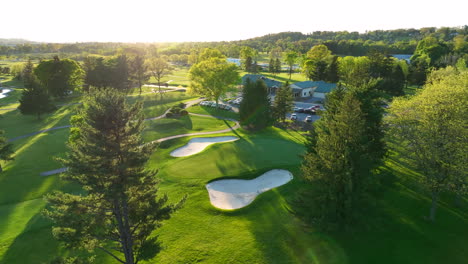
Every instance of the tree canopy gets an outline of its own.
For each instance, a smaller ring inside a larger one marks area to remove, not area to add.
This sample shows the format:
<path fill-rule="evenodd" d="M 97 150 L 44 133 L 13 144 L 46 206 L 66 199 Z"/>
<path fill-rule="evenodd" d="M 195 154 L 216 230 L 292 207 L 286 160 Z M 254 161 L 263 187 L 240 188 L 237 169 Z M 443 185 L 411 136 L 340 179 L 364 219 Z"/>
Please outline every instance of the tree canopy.
<path fill-rule="evenodd" d="M 80 66 L 76 61 L 69 59 L 60 59 L 56 56 L 53 60 L 42 61 L 34 70 L 35 75 L 39 80 L 42 85 L 48 91 L 49 95 L 56 97 L 63 97 L 76 90 L 80 89 L 82 84 L 83 78 L 84 73 Z"/>
<path fill-rule="evenodd" d="M 424 177 L 423 182 L 432 195 L 432 204 L 428 218 L 434 222 L 437 207 L 437 203 L 442 192 L 451 191 L 461 195 L 467 192 L 467 175 L 466 150 L 468 146 L 468 128 L 467 123 L 468 109 L 465 104 L 468 97 L 468 71 L 449 67 L 434 72 L 429 76 L 427 84 L 415 96 L 396 98 L 392 103 L 388 120 L 391 130 L 391 134 L 402 140 L 416 162 Z"/>
<path fill-rule="evenodd" d="M 228 89 L 232 87 L 238 82 L 239 76 L 236 65 L 232 63 L 228 63 L 225 58 L 215 57 L 210 57 L 200 61 L 192 66 L 189 72 L 190 84 L 190 88 L 193 93 L 205 96 L 216 101 L 218 103 L 220 96 L 224 94 Z"/>

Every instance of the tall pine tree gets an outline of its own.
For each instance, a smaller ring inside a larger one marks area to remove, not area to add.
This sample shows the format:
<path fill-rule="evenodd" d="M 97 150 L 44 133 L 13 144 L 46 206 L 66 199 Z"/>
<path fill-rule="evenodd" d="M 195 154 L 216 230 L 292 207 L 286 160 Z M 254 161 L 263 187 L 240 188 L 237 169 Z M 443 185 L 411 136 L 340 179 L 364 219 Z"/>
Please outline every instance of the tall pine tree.
<path fill-rule="evenodd" d="M 239 113 L 240 115 L 240 121 L 241 125 L 247 129 L 252 130 L 260 130 L 270 125 L 272 121 L 271 105 L 266 84 L 261 80 L 257 80 L 256 82 L 252 82 L 248 78 L 244 85 L 243 90 L 243 99 L 240 105 Z"/>
<path fill-rule="evenodd" d="M 171 215 L 181 204 L 167 204 L 168 199 L 166 195 L 158 196 L 158 180 L 155 176 L 157 172 L 145 170 L 145 165 L 155 149 L 155 144 L 143 144 L 141 136 L 143 125 L 142 104 L 128 105 L 124 94 L 113 89 L 106 89 L 91 92 L 84 101 L 83 108 L 72 120 L 73 126 L 68 146 L 70 151 L 62 162 L 68 169 L 63 178 L 81 186 L 86 193 L 79 195 L 57 192 L 46 197 L 51 207 L 44 212 L 55 222 L 53 233 L 56 238 L 64 242 L 67 247 L 92 250 L 100 249 L 122 263 L 129 264 L 136 264 L 144 257 L 146 249 L 154 253 L 158 250 L 157 240 L 151 237 L 151 233 L 160 226 L 162 221 L 169 219 Z"/>
<path fill-rule="evenodd" d="M 273 105 L 273 111 L 274 119 L 278 121 L 280 120 L 284 122 L 286 118 L 286 114 L 292 111 L 294 106 L 294 100 L 291 88 L 288 81 L 284 85 L 277 90 Z"/>
<path fill-rule="evenodd" d="M 23 91 L 20 100 L 19 99 L 20 104 L 18 108 L 22 114 L 27 115 L 36 115 L 37 119 L 41 119 L 41 115 L 54 111 L 56 107 L 52 103 L 49 95 L 45 88 L 35 79 L 33 78 L 29 88 Z"/>
<path fill-rule="evenodd" d="M 380 164 L 382 158 L 385 153 L 382 137 L 381 120 L 382 116 L 380 112 L 373 112 L 374 101 L 372 95 L 372 86 L 357 88 L 350 88 L 346 90 L 339 88 L 331 93 L 327 99 L 326 108 L 321 119 L 315 123 L 314 130 L 307 145 L 308 151 L 304 158 L 302 170 L 306 179 L 313 181 L 315 185 L 319 186 L 315 192 L 318 196 L 311 202 L 317 213 L 314 218 L 324 224 L 334 227 L 346 227 L 355 221 L 360 209 L 364 208 L 371 189 L 377 183 L 374 171 Z"/>

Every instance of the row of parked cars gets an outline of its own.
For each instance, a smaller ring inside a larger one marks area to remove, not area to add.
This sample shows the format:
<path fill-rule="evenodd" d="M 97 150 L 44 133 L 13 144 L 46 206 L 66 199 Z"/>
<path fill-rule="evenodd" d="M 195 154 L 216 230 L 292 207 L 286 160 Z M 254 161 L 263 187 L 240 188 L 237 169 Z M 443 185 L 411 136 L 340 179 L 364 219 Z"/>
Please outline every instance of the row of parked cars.
<path fill-rule="evenodd" d="M 311 123 L 309 122 L 313 122 L 313 119 L 311 115 L 308 115 L 304 120 L 304 122 Z M 293 113 L 290 118 L 291 120 L 296 121 L 298 120 L 297 114 Z"/>
<path fill-rule="evenodd" d="M 242 97 L 238 97 L 238 98 L 231 100 L 230 100 L 227 102 L 233 104 L 237 105 L 241 105 L 239 104 L 241 103 L 243 98 Z"/>
<path fill-rule="evenodd" d="M 315 105 L 308 108 L 306 108 L 294 107 L 294 112 L 299 113 L 316 114 L 318 110 L 322 110 L 321 109 L 319 105 Z"/>
<path fill-rule="evenodd" d="M 216 102 L 212 101 L 203 101 L 198 105 L 203 106 L 216 107 Z M 218 103 L 218 108 L 220 109 L 227 110 L 229 110 L 227 111 L 232 110 L 232 107 L 228 105 L 224 104 Z"/>

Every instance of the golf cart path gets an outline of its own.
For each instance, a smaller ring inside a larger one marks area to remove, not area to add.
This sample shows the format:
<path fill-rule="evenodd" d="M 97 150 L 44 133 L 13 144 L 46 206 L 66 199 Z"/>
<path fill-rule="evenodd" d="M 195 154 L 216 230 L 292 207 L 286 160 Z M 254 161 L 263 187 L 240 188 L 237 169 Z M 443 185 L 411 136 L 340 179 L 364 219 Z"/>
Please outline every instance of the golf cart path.
<path fill-rule="evenodd" d="M 65 125 L 63 126 L 54 127 L 34 132 L 8 139 L 9 140 L 6 141 L 11 142 L 28 137 L 34 136 L 39 134 L 48 132 L 60 129 L 68 128 L 72 127 L 69 125 Z M 144 119 L 144 121 L 157 120 L 165 117 L 166 115 L 170 110 L 170 108 L 169 108 L 161 115 L 156 117 L 148 118 Z M 187 108 L 204 100 L 202 99 L 195 99 L 190 101 L 186 102 L 186 108 Z M 67 104 L 65 105 L 81 104 L 79 103 L 73 103 L 71 104 Z"/>
<path fill-rule="evenodd" d="M 221 130 L 204 132 L 189 133 L 176 135 L 162 138 L 151 142 L 161 142 L 177 138 L 193 136 L 206 135 L 225 133 L 233 131 L 241 127 L 238 121 L 234 119 L 202 114 L 189 113 L 190 115 L 210 118 L 214 118 L 222 120 L 231 121 L 235 122 L 235 125 L 229 128 Z M 41 176 L 47 176 L 61 173 L 66 171 L 68 169 L 65 167 L 57 169 L 40 173 Z M 144 119 L 147 120 L 154 120 L 159 119 L 164 117 L 168 110 L 162 115 L 154 118 Z M 187 107 L 190 103 L 195 104 L 204 99 L 197 99 L 187 103 Z M 69 127 L 71 126 L 66 126 Z M 55 128 L 58 129 L 60 128 Z"/>
<path fill-rule="evenodd" d="M 167 87 L 163 87 L 166 89 L 161 92 L 163 93 L 179 91 L 186 91 L 186 88 L 184 88 L 173 86 L 169 86 Z M 159 93 L 159 91 L 156 91 L 152 92 L 147 92 L 139 94 L 130 94 L 127 96 L 137 96 L 149 94 L 155 94 Z M 82 104 L 81 102 L 78 102 L 74 103 L 59 104 L 56 106 L 63 107 L 61 106 L 77 105 Z M 16 110 L 19 108 L 0 108 L 0 111 L 5 111 Z M 159 86 L 151 85 L 143 85 L 146 86 L 153 87 L 157 87 Z"/>

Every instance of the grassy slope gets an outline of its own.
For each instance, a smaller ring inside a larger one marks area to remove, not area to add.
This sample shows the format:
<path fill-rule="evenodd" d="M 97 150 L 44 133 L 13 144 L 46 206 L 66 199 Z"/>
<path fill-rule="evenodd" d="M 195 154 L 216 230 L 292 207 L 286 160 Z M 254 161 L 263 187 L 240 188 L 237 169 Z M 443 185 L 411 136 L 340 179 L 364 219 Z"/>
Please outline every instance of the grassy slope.
<path fill-rule="evenodd" d="M 170 84 L 168 85 L 175 86 L 182 86 L 186 87 L 189 86 L 190 82 L 188 76 L 189 67 L 176 67 L 172 72 L 172 73 L 166 76 L 161 79 L 161 82 L 165 82 L 172 81 L 168 83 Z M 153 77 L 151 77 L 149 81 L 151 83 L 157 83 L 157 80 Z"/>
<path fill-rule="evenodd" d="M 305 184 L 299 180 L 300 153 L 304 150 L 302 136 L 294 132 L 270 129 L 259 134 L 251 135 L 242 130 L 225 135 L 238 135 L 242 139 L 232 143 L 212 145 L 200 154 L 183 158 L 173 158 L 169 156 L 170 151 L 186 143 L 188 138 L 177 139 L 162 143 L 159 150 L 152 157 L 149 167 L 160 168 L 161 188 L 174 201 L 188 193 L 189 198 L 185 206 L 157 232 L 164 249 L 154 260 L 146 263 L 248 263 L 465 263 L 468 256 L 466 252 L 468 215 L 465 210 L 454 208 L 449 197 L 443 197 L 436 224 L 429 224 L 422 217 L 427 214 L 430 203 L 427 195 L 418 186 L 416 182 L 419 176 L 408 159 L 400 154 L 405 152 L 394 145 L 397 151 L 390 155 L 383 169 L 393 176 L 395 180 L 387 182 L 376 203 L 376 209 L 368 211 L 368 227 L 357 227 L 354 233 L 325 235 L 302 223 L 290 213 L 290 202 Z M 57 176 L 39 177 L 38 172 L 56 168 L 59 164 L 50 156 L 61 156 L 65 151 L 64 143 L 68 135 L 68 130 L 59 130 L 15 142 L 16 160 L 6 164 L 4 173 L 0 174 L 0 263 L 40 263 L 57 255 L 67 254 L 51 236 L 50 223 L 38 214 L 44 205 L 42 196 L 54 189 L 77 190 L 73 186 L 62 184 Z M 296 177 L 291 183 L 260 195 L 252 205 L 234 212 L 218 210 L 211 206 L 204 185 L 213 179 L 225 177 L 253 178 L 272 168 L 289 168 Z M 169 134 L 171 129 L 187 129 L 187 120 L 179 120 L 162 131 L 154 123 L 156 137 Z M 160 113 L 164 109 L 156 105 L 157 98 L 146 102 L 146 113 Z M 96 263 L 116 263 L 106 256 L 101 255 Z M 191 117 L 192 129 L 200 121 L 209 121 Z M 219 123 L 212 122 L 213 128 L 218 128 Z M 206 110 L 193 108 L 194 112 Z"/>
<path fill-rule="evenodd" d="M 145 125 L 147 125 L 143 133 L 143 139 L 146 141 L 151 141 L 168 136 L 181 134 L 212 131 L 222 130 L 234 125 L 234 122 L 228 121 L 219 120 L 211 118 L 194 116 L 187 115 L 179 118 L 165 118 L 157 120 L 147 121 Z"/>
<path fill-rule="evenodd" d="M 229 118 L 238 120 L 239 118 L 239 114 L 231 111 L 229 111 L 218 109 L 213 107 L 196 105 L 191 107 L 187 109 L 189 112 L 198 114 L 209 115 L 226 118 Z"/>

